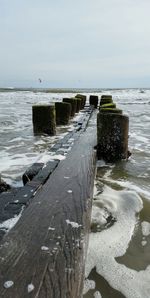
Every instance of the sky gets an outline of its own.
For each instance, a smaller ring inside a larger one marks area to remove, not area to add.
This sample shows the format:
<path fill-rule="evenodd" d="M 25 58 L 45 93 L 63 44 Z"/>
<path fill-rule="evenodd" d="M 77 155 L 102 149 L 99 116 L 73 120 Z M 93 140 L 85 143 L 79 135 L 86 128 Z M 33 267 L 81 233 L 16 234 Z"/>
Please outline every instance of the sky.
<path fill-rule="evenodd" d="M 150 87 L 150 0 L 40 0 L 0 0 L 0 87 L 22 87 L 77 88 L 146 88 Z M 39 78 L 42 80 L 41 84 Z"/>

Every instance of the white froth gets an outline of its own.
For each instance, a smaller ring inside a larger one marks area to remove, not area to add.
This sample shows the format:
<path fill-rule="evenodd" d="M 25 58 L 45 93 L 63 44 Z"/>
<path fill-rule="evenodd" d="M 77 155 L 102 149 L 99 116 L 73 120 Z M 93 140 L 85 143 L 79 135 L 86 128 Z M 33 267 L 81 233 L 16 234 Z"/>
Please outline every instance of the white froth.
<path fill-rule="evenodd" d="M 7 230 L 7 232 L 14 227 L 20 218 L 22 214 L 22 210 L 19 215 L 16 215 L 16 216 L 5 221 L 1 223 L 0 224 L 0 228 Z"/>
<path fill-rule="evenodd" d="M 42 245 L 41 250 L 46 251 L 50 250 L 49 249 L 47 246 L 43 246 Z"/>
<path fill-rule="evenodd" d="M 141 242 L 142 246 L 144 246 L 148 243 L 146 242 L 148 241 L 144 240 Z"/>
<path fill-rule="evenodd" d="M 43 154 L 39 157 L 37 161 L 45 164 L 50 161 L 54 161 L 54 159 L 60 160 L 60 161 L 65 159 L 66 157 L 64 155 L 58 154 L 54 155 L 48 154 L 44 153 L 46 154 Z"/>
<path fill-rule="evenodd" d="M 99 291 L 96 291 L 94 294 L 94 298 L 102 298 L 102 297 Z"/>
<path fill-rule="evenodd" d="M 110 206 L 113 206 L 111 214 L 116 218 L 116 222 L 110 227 L 100 232 L 90 234 L 89 248 L 88 251 L 86 267 L 86 278 L 92 269 L 92 268 L 96 267 L 97 273 L 104 277 L 111 286 L 125 295 L 125 297 L 132 298 L 149 298 L 149 284 L 150 280 L 149 276 L 150 272 L 150 266 L 147 267 L 145 271 L 141 271 L 137 272 L 134 270 L 128 268 L 124 265 L 116 262 L 115 258 L 124 255 L 128 247 L 130 241 L 134 232 L 135 227 L 137 219 L 136 218 L 136 213 L 140 212 L 143 206 L 142 200 L 135 192 L 131 191 L 117 191 L 113 190 L 108 187 L 105 187 L 104 193 L 99 196 L 99 202 L 103 204 L 104 208 L 111 210 Z M 97 205 L 97 199 L 96 202 Z"/>
<path fill-rule="evenodd" d="M 106 213 L 104 209 L 98 207 L 93 205 L 92 212 L 91 220 L 91 224 L 103 225 L 104 224 L 107 222 L 106 217 Z"/>
<path fill-rule="evenodd" d="M 134 184 L 133 182 L 129 181 L 118 180 L 114 180 L 110 178 L 111 171 L 112 170 L 108 171 L 107 172 L 104 176 L 102 180 L 103 181 L 110 182 L 112 185 L 114 182 L 115 186 L 116 184 L 122 187 L 136 192 L 140 195 L 142 196 L 143 194 L 149 201 L 149 191 L 148 191 L 144 189 L 141 188 L 143 187 L 140 187 Z"/>
<path fill-rule="evenodd" d="M 89 290 L 94 289 L 95 289 L 95 281 L 87 279 L 84 281 L 84 285 L 83 294 L 86 294 Z"/>
<path fill-rule="evenodd" d="M 142 231 L 143 236 L 147 236 L 150 235 L 150 223 L 145 221 L 144 221 L 141 223 Z"/>
<path fill-rule="evenodd" d="M 70 225 L 74 228 L 79 228 L 81 225 L 76 222 L 73 222 L 68 219 L 66 219 L 66 223 Z"/>
<path fill-rule="evenodd" d="M 14 282 L 10 280 L 8 282 L 7 280 L 4 284 L 4 288 L 8 289 L 9 288 L 13 286 L 14 284 Z"/>
<path fill-rule="evenodd" d="M 32 292 L 34 289 L 35 288 L 33 284 L 32 283 L 28 285 L 27 289 L 28 293 Z"/>
<path fill-rule="evenodd" d="M 56 229 L 52 227 L 49 227 L 48 230 L 50 230 L 54 231 Z"/>

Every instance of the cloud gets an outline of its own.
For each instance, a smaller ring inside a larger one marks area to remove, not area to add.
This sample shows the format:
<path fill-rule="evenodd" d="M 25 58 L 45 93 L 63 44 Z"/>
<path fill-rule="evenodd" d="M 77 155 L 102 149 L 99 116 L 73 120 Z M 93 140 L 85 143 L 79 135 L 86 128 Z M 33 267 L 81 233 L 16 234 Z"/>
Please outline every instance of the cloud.
<path fill-rule="evenodd" d="M 86 87 L 96 86 L 101 87 L 101 84 L 109 86 L 112 82 L 115 88 L 123 82 L 125 88 L 125 83 L 124 78 L 128 78 L 138 84 L 140 77 L 143 85 L 148 82 L 147 77 L 150 76 L 150 63 L 149 59 L 150 45 L 150 41 L 148 37 L 150 33 L 150 21 L 149 16 L 150 6 L 150 2 L 146 0 L 141 1 L 137 0 L 107 0 L 103 1 L 95 0 L 56 0 L 55 2 L 51 0 L 45 0 L 41 1 L 37 0 L 15 0 L 10 2 L 9 0 L 0 0 L 0 34 L 1 38 L 0 59 L 1 68 L 0 73 L 1 84 L 5 84 L 9 85 L 12 81 L 15 85 L 24 84 L 33 84 L 36 77 L 42 76 L 47 83 L 59 85 L 67 87 L 72 86 L 78 82 L 88 84 Z"/>

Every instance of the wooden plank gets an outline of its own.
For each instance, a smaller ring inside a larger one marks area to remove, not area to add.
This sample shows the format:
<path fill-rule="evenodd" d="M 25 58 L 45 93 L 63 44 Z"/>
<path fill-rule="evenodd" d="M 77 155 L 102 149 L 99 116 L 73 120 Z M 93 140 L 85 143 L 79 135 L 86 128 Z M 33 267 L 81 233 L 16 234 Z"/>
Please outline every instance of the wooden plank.
<path fill-rule="evenodd" d="M 44 185 L 38 192 L 16 225 L 4 238 L 0 247 L 0 289 L 1 297 L 10 298 L 22 298 L 26 297 L 43 298 L 47 297 L 52 298 L 77 298 L 81 296 L 84 274 L 84 265 L 86 254 L 92 199 L 93 188 L 95 172 L 95 153 L 93 148 L 96 143 L 96 131 L 94 123 L 95 117 L 94 113 L 85 132 L 81 133 L 80 137 L 76 140 L 75 144 L 65 160 L 61 161 L 58 166 Z M 4 289 L 4 283 L 9 280 L 13 281 L 14 285 L 8 289 Z M 33 284 L 35 289 L 28 294 L 28 285 Z"/>

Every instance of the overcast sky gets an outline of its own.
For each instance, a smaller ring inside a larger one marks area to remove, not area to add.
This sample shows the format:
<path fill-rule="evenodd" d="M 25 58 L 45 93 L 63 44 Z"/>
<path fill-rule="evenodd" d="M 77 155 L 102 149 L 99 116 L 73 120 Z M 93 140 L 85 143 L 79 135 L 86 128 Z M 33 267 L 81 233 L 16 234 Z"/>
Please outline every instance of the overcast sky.
<path fill-rule="evenodd" d="M 0 87 L 6 86 L 31 87 L 95 87 L 99 88 L 132 87 L 150 87 L 150 0 L 40 0 L 0 0 Z M 42 84 L 37 80 L 42 78 Z"/>

